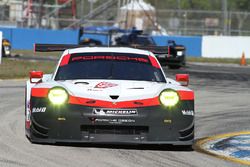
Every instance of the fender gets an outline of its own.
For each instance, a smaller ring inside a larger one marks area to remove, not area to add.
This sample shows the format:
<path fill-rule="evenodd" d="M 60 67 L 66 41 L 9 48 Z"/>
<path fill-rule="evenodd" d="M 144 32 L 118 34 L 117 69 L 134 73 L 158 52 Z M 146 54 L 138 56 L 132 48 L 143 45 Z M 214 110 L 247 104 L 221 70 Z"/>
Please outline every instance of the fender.
<path fill-rule="evenodd" d="M 30 80 L 28 80 L 26 81 L 25 94 L 25 126 L 28 130 L 30 126 L 30 104 L 31 92 L 31 88 L 40 83 L 30 83 Z M 51 80 L 52 76 L 52 74 L 45 74 L 42 79 L 42 82 L 46 82 Z"/>

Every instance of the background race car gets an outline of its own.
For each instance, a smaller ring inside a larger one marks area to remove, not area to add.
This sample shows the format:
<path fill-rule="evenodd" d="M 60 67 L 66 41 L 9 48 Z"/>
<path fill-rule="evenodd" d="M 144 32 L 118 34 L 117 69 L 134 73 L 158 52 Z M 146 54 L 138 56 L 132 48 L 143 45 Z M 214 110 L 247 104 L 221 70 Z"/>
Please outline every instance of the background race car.
<path fill-rule="evenodd" d="M 26 86 L 26 110 L 25 114 L 26 122 L 26 134 L 31 142 L 45 143 L 68 142 L 97 143 L 119 143 L 142 144 L 163 144 L 186 145 L 191 146 L 194 140 L 194 92 L 187 87 L 189 79 L 188 75 L 184 74 L 175 75 L 178 82 L 166 77 L 153 53 L 145 50 L 119 47 L 85 47 L 65 50 L 59 62 L 54 74 L 45 75 L 40 71 L 32 71 Z M 58 45 L 37 45 L 36 50 L 44 51 L 63 50 L 70 46 Z"/>
<path fill-rule="evenodd" d="M 157 46 L 152 37 L 148 34 L 144 34 L 142 30 L 132 29 L 127 29 L 129 30 L 122 29 L 115 27 L 87 27 L 83 28 L 83 27 L 79 29 L 79 43 L 80 45 L 89 46 L 100 46 L 104 45 L 101 41 L 94 39 L 89 38 L 85 38 L 81 39 L 81 38 L 84 34 L 85 33 L 98 35 L 96 34 L 108 35 L 109 37 L 109 46 L 115 46 L 136 47 L 134 48 L 143 47 L 157 47 Z M 168 40 L 170 41 L 166 41 L 166 45 L 164 51 L 163 49 L 161 53 L 155 54 L 158 60 L 162 66 L 168 66 L 168 67 L 173 69 L 177 69 L 186 65 L 186 50 L 185 46 L 178 44 L 177 45 L 175 41 L 172 40 Z"/>
<path fill-rule="evenodd" d="M 162 66 L 167 66 L 170 68 L 177 69 L 183 66 L 185 66 L 186 62 L 185 47 L 182 45 L 178 45 L 172 40 L 168 40 L 168 46 L 166 41 L 166 44 L 165 49 L 161 53 L 155 54 L 158 60 Z M 125 34 L 117 38 L 116 39 L 116 45 L 121 46 L 128 46 L 137 48 L 140 47 L 153 47 L 153 48 L 157 47 L 157 46 L 152 37 L 147 34 L 143 34 L 143 31 L 136 30 L 132 30 L 129 34 Z"/>

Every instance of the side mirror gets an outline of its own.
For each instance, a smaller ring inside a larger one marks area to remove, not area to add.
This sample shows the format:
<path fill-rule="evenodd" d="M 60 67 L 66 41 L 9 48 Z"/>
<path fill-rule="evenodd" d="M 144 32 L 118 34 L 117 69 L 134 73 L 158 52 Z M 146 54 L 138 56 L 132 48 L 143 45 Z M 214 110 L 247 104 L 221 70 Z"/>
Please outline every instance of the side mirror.
<path fill-rule="evenodd" d="M 178 82 L 183 86 L 188 86 L 189 84 L 189 74 L 176 74 L 176 81 Z"/>
<path fill-rule="evenodd" d="M 41 82 L 41 80 L 43 77 L 43 72 L 41 71 L 31 71 L 30 74 L 30 83 L 36 83 Z"/>

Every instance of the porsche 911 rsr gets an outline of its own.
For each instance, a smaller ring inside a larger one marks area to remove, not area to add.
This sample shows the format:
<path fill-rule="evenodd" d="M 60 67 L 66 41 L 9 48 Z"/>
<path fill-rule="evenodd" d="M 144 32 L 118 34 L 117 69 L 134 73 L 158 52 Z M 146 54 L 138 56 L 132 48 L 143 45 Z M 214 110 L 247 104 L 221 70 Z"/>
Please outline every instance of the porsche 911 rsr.
<path fill-rule="evenodd" d="M 186 87 L 188 84 L 188 74 L 176 74 L 176 81 L 166 77 L 158 61 L 152 52 L 137 49 L 127 48 L 87 47 L 83 48 L 68 49 L 64 51 L 54 73 L 45 75 L 40 71 L 31 71 L 29 80 L 26 87 L 26 103 L 25 122 L 26 134 L 31 142 L 38 143 L 74 142 L 87 143 L 112 143 L 143 144 L 162 144 L 185 145 L 192 145 L 194 138 L 194 92 Z"/>

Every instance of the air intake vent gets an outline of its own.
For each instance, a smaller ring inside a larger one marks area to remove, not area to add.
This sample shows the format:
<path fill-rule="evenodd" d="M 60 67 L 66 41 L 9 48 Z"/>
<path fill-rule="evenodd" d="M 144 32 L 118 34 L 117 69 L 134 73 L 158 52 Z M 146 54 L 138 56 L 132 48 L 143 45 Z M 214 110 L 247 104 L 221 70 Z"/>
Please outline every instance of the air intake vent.
<path fill-rule="evenodd" d="M 144 87 L 134 87 L 132 88 L 127 88 L 130 89 L 144 89 Z"/>
<path fill-rule="evenodd" d="M 75 84 L 88 85 L 90 83 L 86 82 L 82 82 L 78 81 L 73 84 Z"/>
<path fill-rule="evenodd" d="M 114 100 L 118 99 L 119 97 L 119 95 L 110 95 L 110 98 Z"/>
<path fill-rule="evenodd" d="M 81 131 L 86 132 L 93 134 L 111 134 L 116 135 L 114 134 L 127 135 L 139 135 L 143 133 L 145 133 L 144 134 L 149 132 L 149 127 L 145 126 L 117 126 L 111 125 L 113 126 L 107 125 L 82 125 L 81 127 Z"/>

